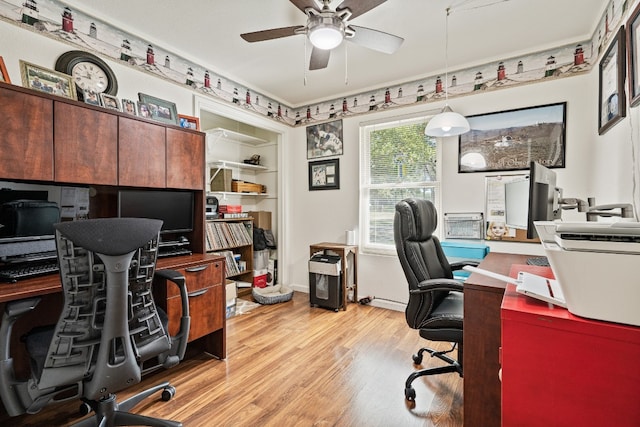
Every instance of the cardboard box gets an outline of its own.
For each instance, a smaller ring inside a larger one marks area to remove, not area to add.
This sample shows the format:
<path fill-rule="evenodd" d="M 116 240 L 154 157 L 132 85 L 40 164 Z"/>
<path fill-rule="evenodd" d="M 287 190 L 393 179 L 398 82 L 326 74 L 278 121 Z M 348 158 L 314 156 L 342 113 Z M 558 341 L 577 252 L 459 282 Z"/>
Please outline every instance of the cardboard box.
<path fill-rule="evenodd" d="M 253 285 L 255 287 L 261 288 L 265 288 L 267 285 L 267 279 L 268 271 L 267 269 L 264 269 L 260 270 L 254 270 Z"/>
<path fill-rule="evenodd" d="M 248 215 L 253 218 L 253 223 L 254 227 L 262 228 L 265 229 L 270 230 L 272 229 L 271 220 L 271 211 L 248 211 Z"/>
<path fill-rule="evenodd" d="M 231 187 L 233 192 L 246 193 L 266 193 L 266 187 L 263 185 L 244 181 L 238 180 L 233 180 Z"/>
<path fill-rule="evenodd" d="M 212 168 L 210 172 L 211 174 L 211 178 L 210 187 L 211 191 L 232 192 L 232 170 L 223 168 Z"/>
<path fill-rule="evenodd" d="M 225 214 L 230 213 L 228 214 L 242 213 L 242 205 L 220 205 L 219 208 L 219 212 Z"/>

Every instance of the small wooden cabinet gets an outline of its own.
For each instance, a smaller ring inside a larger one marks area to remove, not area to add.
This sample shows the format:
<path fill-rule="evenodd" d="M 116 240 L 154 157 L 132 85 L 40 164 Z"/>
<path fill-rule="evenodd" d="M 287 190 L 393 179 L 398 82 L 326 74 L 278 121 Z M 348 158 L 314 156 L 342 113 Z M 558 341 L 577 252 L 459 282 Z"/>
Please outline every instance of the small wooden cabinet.
<path fill-rule="evenodd" d="M 166 128 L 166 154 L 167 158 L 166 167 L 166 186 L 172 188 L 197 189 L 202 189 L 204 185 L 204 178 L 205 162 L 204 158 L 205 148 L 205 139 L 202 134 L 196 133 L 192 133 L 170 128 Z M 194 153 L 204 153 L 201 155 L 194 155 Z"/>
<path fill-rule="evenodd" d="M 166 187 L 166 127 L 129 118 L 119 117 L 118 165 L 119 185 L 130 186 L 161 188 Z"/>

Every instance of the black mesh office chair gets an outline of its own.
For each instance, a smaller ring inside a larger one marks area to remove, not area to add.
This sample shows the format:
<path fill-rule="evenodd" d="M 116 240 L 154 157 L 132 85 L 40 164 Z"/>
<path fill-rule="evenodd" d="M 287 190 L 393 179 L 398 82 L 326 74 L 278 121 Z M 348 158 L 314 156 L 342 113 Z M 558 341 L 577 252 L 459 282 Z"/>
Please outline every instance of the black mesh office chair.
<path fill-rule="evenodd" d="M 447 363 L 446 366 L 437 367 L 415 371 L 407 379 L 405 385 L 405 398 L 409 401 L 415 401 L 415 391 L 411 383 L 418 377 L 442 373 L 457 372 L 462 378 L 463 374 L 462 360 L 463 354 L 463 308 L 462 283 L 454 279 L 452 272 L 466 265 L 479 265 L 474 261 L 455 263 L 450 264 L 445 256 L 437 237 L 433 235 L 437 225 L 437 211 L 429 200 L 409 198 L 397 203 L 394 221 L 394 239 L 398 256 L 409 286 L 409 299 L 405 312 L 406 321 L 411 328 L 418 329 L 421 337 L 428 340 L 452 342 L 452 349 L 438 352 L 428 348 L 421 348 L 413 357 L 414 364 L 421 365 L 424 352 Z M 455 350 L 457 345 L 458 351 L 458 360 L 451 358 L 446 354 Z"/>
<path fill-rule="evenodd" d="M 82 399 L 81 414 L 94 410 L 96 415 L 79 422 L 79 426 L 145 425 L 154 426 L 182 426 L 179 422 L 151 418 L 127 412 L 143 399 L 160 390 L 165 401 L 173 397 L 175 390 L 167 381 L 119 403 L 114 393 L 140 382 L 143 369 L 175 366 L 184 355 L 189 329 L 188 299 L 184 277 L 177 272 L 155 271 L 159 231 L 163 221 L 132 218 L 108 218 L 55 224 L 56 240 L 64 298 L 63 308 L 57 324 L 51 327 L 36 328 L 23 338 L 31 360 L 31 376 L 27 381 L 16 379 L 10 355 L 10 338 L 12 326 L 21 315 L 35 308 L 40 299 L 32 298 L 6 304 L 0 329 L 0 396 L 9 415 L 14 416 L 26 413 L 36 413 L 49 403 L 78 398 Z M 160 274 L 180 287 L 183 315 L 178 333 L 172 337 L 167 334 L 166 316 L 155 307 L 151 289 L 154 274 Z"/>

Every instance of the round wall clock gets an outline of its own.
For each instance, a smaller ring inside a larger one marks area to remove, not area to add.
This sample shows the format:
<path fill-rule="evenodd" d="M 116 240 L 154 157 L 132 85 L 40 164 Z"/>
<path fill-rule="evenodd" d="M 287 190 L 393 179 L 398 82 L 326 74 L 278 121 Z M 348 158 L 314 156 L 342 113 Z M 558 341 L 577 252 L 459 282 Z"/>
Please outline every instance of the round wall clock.
<path fill-rule="evenodd" d="M 97 94 L 105 93 L 113 96 L 117 95 L 118 84 L 114 73 L 105 61 L 93 54 L 83 51 L 68 51 L 61 55 L 56 62 L 55 66 L 55 70 L 71 75 L 77 87 L 78 100 L 84 100 L 83 93 L 85 90 L 94 92 Z"/>

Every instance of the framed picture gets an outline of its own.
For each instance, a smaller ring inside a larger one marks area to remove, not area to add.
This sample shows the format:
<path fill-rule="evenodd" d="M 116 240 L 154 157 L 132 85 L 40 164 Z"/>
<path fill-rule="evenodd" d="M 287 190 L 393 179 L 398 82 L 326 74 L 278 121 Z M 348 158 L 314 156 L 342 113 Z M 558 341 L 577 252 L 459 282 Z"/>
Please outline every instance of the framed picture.
<path fill-rule="evenodd" d="M 22 60 L 20 60 L 21 76 L 23 86 L 43 92 L 61 96 L 75 100 L 77 99 L 76 92 L 76 86 L 71 76 L 52 70 L 41 67 Z"/>
<path fill-rule="evenodd" d="M 137 115 L 136 110 L 136 104 L 134 101 L 127 99 L 122 99 L 122 111 L 125 113 L 136 116 Z"/>
<path fill-rule="evenodd" d="M 138 109 L 138 114 L 140 117 L 147 118 L 151 118 L 151 113 L 147 104 L 140 102 L 137 103 Z"/>
<path fill-rule="evenodd" d="M 5 64 L 3 59 L 0 55 L 0 81 L 8 83 L 11 83 Z"/>
<path fill-rule="evenodd" d="M 467 117 L 471 128 L 469 132 L 459 136 L 458 172 L 476 172 L 522 170 L 529 169 L 531 161 L 536 161 L 549 168 L 560 168 L 565 166 L 566 102 L 477 115 Z"/>
<path fill-rule="evenodd" d="M 117 111 L 121 111 L 120 108 L 120 104 L 118 99 L 114 96 L 103 93 L 101 93 L 100 96 L 102 104 L 102 106 L 108 109 L 116 110 Z"/>
<path fill-rule="evenodd" d="M 139 101 L 147 105 L 150 115 L 149 117 L 154 120 L 169 124 L 179 125 L 176 104 L 168 101 L 157 98 L 139 92 Z"/>
<path fill-rule="evenodd" d="M 599 134 L 602 135 L 626 116 L 626 97 L 624 91 L 624 80 L 626 71 L 625 38 L 624 27 L 621 27 L 613 40 L 607 49 L 599 64 Z"/>
<path fill-rule="evenodd" d="M 200 130 L 200 122 L 198 117 L 189 116 L 180 114 L 178 115 L 179 119 L 179 123 L 180 127 L 195 130 Z"/>
<path fill-rule="evenodd" d="M 315 190 L 338 189 L 340 188 L 339 177 L 339 159 L 331 159 L 327 160 L 309 162 L 309 178 L 308 176 L 309 184 L 309 190 Z"/>
<path fill-rule="evenodd" d="M 97 106 L 101 106 L 101 103 L 99 95 L 95 92 L 90 90 L 84 90 L 83 92 L 83 96 L 84 102 L 88 104 Z"/>
<path fill-rule="evenodd" d="M 330 122 L 306 127 L 307 147 L 307 158 L 311 159 L 323 157 L 334 156 L 343 154 L 343 126 L 342 119 Z"/>
<path fill-rule="evenodd" d="M 631 15 L 626 25 L 627 39 L 627 49 L 629 93 L 629 98 L 630 106 L 633 107 L 640 103 L 640 34 L 639 30 L 640 26 L 640 3 L 638 5 Z"/>

